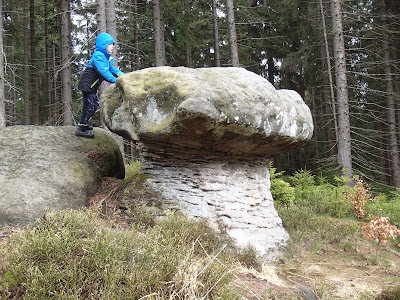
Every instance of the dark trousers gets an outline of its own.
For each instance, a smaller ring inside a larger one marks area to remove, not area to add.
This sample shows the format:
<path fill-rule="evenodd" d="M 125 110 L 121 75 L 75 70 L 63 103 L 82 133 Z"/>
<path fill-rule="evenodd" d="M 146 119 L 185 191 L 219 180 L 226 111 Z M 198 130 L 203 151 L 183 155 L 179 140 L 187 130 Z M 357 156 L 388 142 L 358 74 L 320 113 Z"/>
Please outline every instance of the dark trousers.
<path fill-rule="evenodd" d="M 87 123 L 90 119 L 96 112 L 99 107 L 99 101 L 98 97 L 96 93 L 92 93 L 82 92 L 83 94 L 83 108 L 81 117 L 79 123 L 82 124 L 87 124 Z"/>

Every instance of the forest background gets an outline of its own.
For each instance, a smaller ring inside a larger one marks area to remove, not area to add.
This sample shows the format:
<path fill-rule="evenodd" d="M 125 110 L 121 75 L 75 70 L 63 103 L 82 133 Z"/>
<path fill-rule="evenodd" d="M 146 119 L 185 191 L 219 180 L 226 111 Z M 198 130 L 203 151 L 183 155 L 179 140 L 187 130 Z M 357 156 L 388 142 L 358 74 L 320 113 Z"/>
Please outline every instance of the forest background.
<path fill-rule="evenodd" d="M 291 175 L 300 169 L 327 174 L 327 170 L 341 171 L 350 178 L 354 173 L 363 176 L 375 187 L 391 189 L 400 187 L 400 169 L 398 145 L 400 120 L 400 9 L 395 0 L 206 0 L 59 0 L 55 1 L 35 0 L 0 0 L 1 13 L 0 62 L 0 128 L 20 124 L 49 125 L 74 125 L 79 118 L 81 106 L 81 94 L 77 87 L 78 80 L 93 51 L 96 37 L 101 31 L 109 31 L 117 41 L 117 48 L 113 55 L 122 71 L 127 72 L 154 66 L 220 67 L 237 66 L 245 68 L 266 78 L 278 89 L 294 89 L 301 95 L 312 111 L 315 128 L 312 141 L 299 150 L 274 157 L 274 167 Z M 129 141 L 125 148 L 129 156 Z"/>

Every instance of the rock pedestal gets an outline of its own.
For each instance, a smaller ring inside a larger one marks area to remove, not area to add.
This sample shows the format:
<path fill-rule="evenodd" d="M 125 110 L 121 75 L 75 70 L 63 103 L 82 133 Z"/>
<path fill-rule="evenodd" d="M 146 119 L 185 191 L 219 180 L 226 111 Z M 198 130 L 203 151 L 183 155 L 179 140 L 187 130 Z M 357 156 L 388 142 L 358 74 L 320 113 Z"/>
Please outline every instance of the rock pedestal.
<path fill-rule="evenodd" d="M 227 157 L 219 153 L 198 152 L 188 149 L 160 149 L 154 146 L 141 146 L 142 172 L 149 176 L 147 180 L 147 186 L 161 193 L 165 206 L 183 211 L 189 217 L 208 220 L 215 229 L 225 231 L 236 241 L 239 246 L 245 247 L 250 244 L 263 256 L 267 259 L 275 258 L 286 244 L 288 236 L 275 209 L 270 191 L 270 183 L 268 166 L 269 161 L 265 159 L 246 161 Z"/>

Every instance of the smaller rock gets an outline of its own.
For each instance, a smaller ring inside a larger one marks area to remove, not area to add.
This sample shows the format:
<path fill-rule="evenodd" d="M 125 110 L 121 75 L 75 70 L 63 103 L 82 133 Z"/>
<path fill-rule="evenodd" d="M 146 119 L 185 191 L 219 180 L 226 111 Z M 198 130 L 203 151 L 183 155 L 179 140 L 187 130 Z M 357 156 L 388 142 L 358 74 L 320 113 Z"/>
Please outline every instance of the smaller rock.
<path fill-rule="evenodd" d="M 83 207 L 87 204 L 87 198 L 97 190 L 101 178 L 106 176 L 123 178 L 125 170 L 121 153 L 117 144 L 107 131 L 100 129 L 95 129 L 95 139 L 87 139 L 75 136 L 75 127 L 69 126 L 58 127 L 46 126 L 14 126 L 0 130 L 0 227 L 11 225 L 26 225 L 43 216 L 45 210 L 76 209 Z"/>

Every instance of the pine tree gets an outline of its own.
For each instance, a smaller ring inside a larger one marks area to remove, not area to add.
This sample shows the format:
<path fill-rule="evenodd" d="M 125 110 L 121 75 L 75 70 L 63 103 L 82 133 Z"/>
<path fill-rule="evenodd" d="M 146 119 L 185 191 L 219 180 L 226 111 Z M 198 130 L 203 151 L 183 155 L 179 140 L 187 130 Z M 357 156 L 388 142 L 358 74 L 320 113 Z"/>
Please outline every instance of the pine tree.
<path fill-rule="evenodd" d="M 226 0 L 226 10 L 228 26 L 229 41 L 231 58 L 231 63 L 233 67 L 239 67 L 239 56 L 237 38 L 235 21 L 234 10 L 234 5 L 233 0 Z"/>
<path fill-rule="evenodd" d="M 165 51 L 164 28 L 164 24 L 162 15 L 162 11 L 161 0 L 153 0 L 153 8 L 154 30 L 155 52 L 155 65 L 158 66 L 166 66 Z"/>
<path fill-rule="evenodd" d="M 0 22 L 0 130 L 6 127 L 6 118 L 5 107 L 4 86 L 4 62 L 3 31 L 3 21 L 1 17 Z M 2 7 L 3 7 L 2 0 L 0 0 L 0 16 L 3 16 L 3 12 Z"/>
<path fill-rule="evenodd" d="M 63 125 L 73 125 L 72 100 L 71 66 L 70 64 L 71 50 L 71 40 L 70 35 L 71 31 L 70 0 L 61 0 L 60 14 L 61 18 L 61 38 L 60 42 L 61 46 L 61 66 L 62 64 L 61 73 L 61 96 L 63 104 Z"/>
<path fill-rule="evenodd" d="M 338 124 L 339 128 L 338 143 L 338 164 L 343 170 L 344 175 L 351 179 L 353 177 L 353 173 L 351 151 L 350 122 L 350 116 L 348 100 L 348 90 L 346 70 L 346 66 L 345 49 L 343 31 L 341 6 L 340 5 L 340 0 L 331 0 L 332 23 L 333 37 L 333 42 L 335 63 L 336 88 L 338 108 Z"/>

